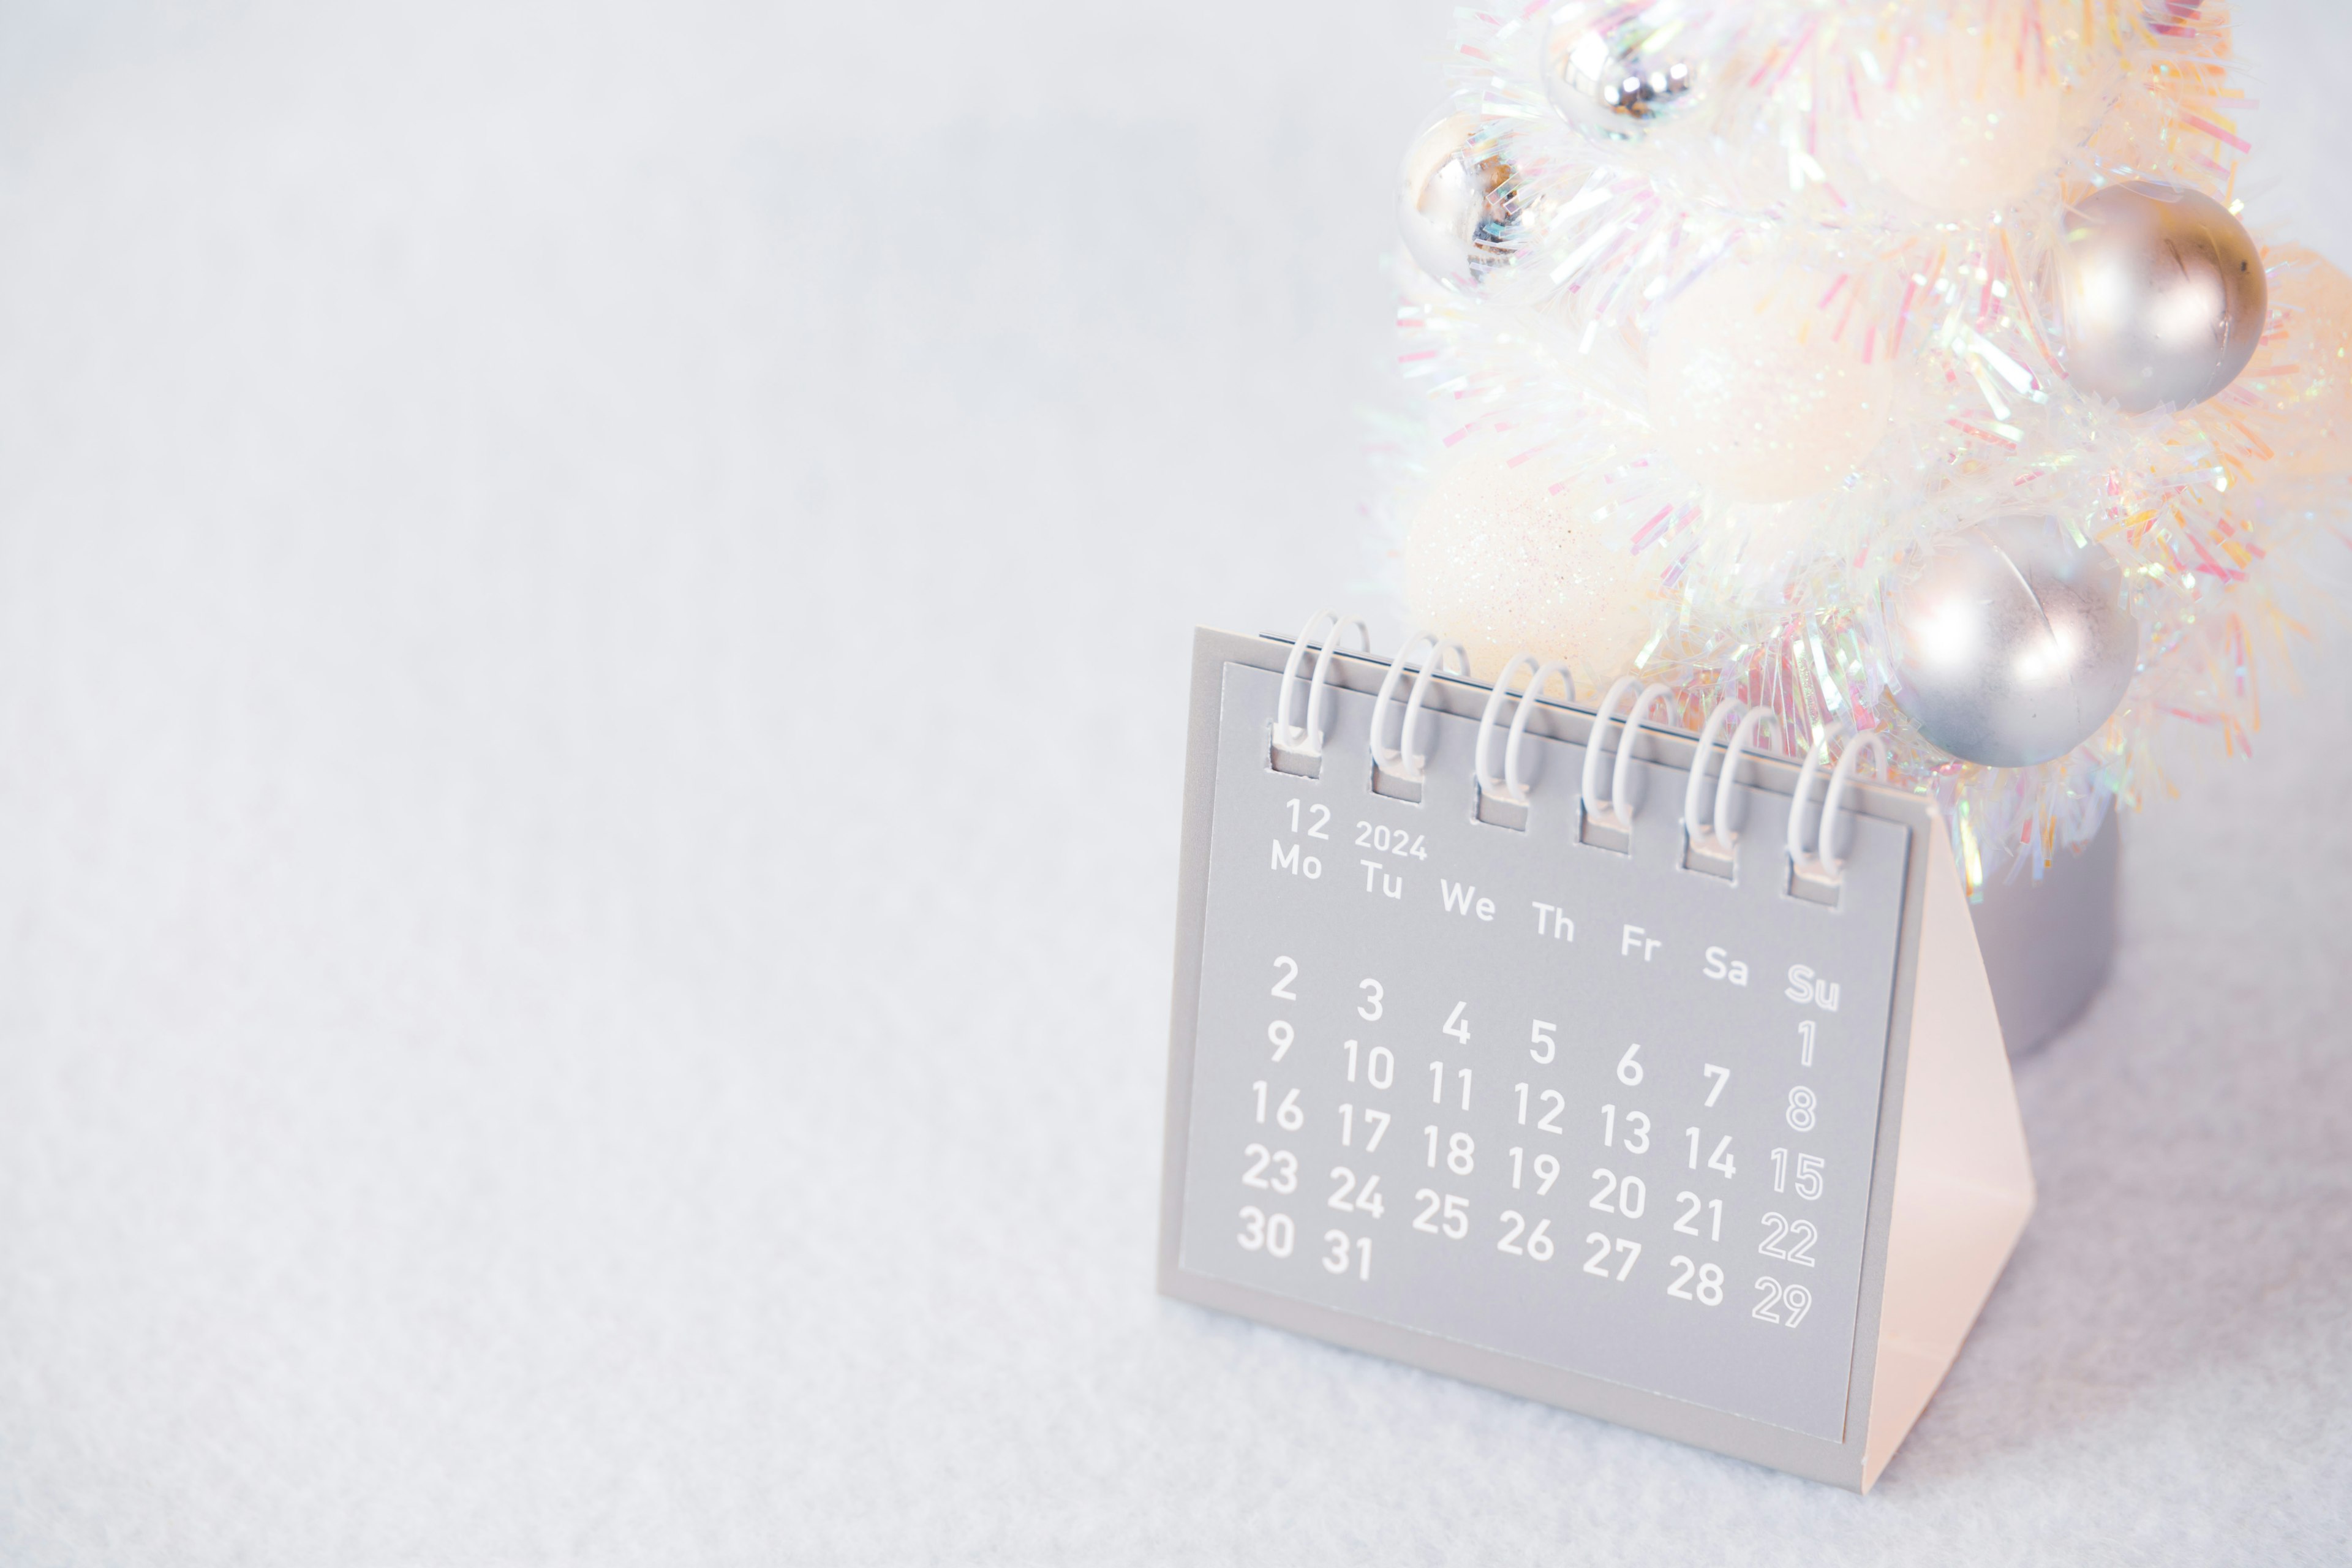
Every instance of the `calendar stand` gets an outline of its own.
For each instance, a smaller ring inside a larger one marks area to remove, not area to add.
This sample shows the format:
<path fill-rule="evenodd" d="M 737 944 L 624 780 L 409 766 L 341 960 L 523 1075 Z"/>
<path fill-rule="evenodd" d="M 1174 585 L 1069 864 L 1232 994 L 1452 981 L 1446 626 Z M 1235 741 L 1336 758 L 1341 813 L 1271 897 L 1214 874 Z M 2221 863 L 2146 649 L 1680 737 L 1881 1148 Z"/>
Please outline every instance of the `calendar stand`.
<path fill-rule="evenodd" d="M 1940 821 L 1930 833 L 1928 889 L 1905 1086 L 1875 1373 L 1861 1484 L 1865 1491 L 1874 1482 L 1949 1369 L 2032 1214 L 2036 1193 L 1992 992 L 1976 948 L 1974 925 Z"/>
<path fill-rule="evenodd" d="M 1709 871 L 1675 811 L 1699 739 L 1650 726 L 1630 740 L 1624 847 L 1606 848 L 1573 784 L 1599 726 L 1591 709 L 1544 700 L 1523 709 L 1530 786 L 1515 826 L 1472 773 L 1487 688 L 1441 673 L 1414 686 L 1428 766 L 1417 799 L 1392 798 L 1370 762 L 1397 721 L 1374 712 L 1390 661 L 1337 653 L 1317 658 L 1313 752 L 1285 755 L 1275 710 L 1291 645 L 1203 630 L 1197 636 L 1183 828 L 1159 1280 L 1169 1296 L 1859 1490 L 1873 1485 L 1950 1366 L 2032 1210 L 2033 1186 L 1996 1010 L 1944 826 L 1927 798 L 1861 783 L 1843 796 L 1852 843 L 1829 909 L 1795 886 L 1776 835 L 1791 814 L 1800 770 L 1750 755 L 1723 796 L 1741 827 L 1734 860 Z M 1761 984 L 1720 983 L 1724 947 L 1697 945 L 1715 930 L 1773 963 Z M 1790 956 L 1814 955 L 1847 986 L 1808 1014 Z M 1326 823 L 1402 847 L 1384 858 L 1307 835 Z"/>

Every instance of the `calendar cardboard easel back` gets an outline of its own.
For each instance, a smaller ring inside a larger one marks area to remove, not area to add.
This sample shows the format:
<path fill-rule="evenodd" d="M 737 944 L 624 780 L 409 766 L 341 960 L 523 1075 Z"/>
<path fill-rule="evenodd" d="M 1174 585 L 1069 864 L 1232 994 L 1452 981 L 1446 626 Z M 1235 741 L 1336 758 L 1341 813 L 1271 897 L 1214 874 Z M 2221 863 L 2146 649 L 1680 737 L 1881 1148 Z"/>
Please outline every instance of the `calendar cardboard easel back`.
<path fill-rule="evenodd" d="M 1526 713 L 1527 805 L 1498 812 L 1472 757 L 1488 689 L 1464 679 L 1426 681 L 1416 745 L 1427 767 L 1408 787 L 1374 774 L 1372 722 L 1388 661 L 1342 655 L 1324 661 L 1319 747 L 1304 762 L 1275 747 L 1275 707 L 1290 645 L 1202 630 L 1195 641 L 1159 1281 L 1169 1296 L 1861 1490 L 1874 1483 L 1950 1366 L 2032 1208 L 2032 1184 L 1998 1023 L 1945 830 L 1927 800 L 1869 785 L 1846 793 L 1843 880 L 1801 897 L 1780 849 L 1799 770 L 1751 756 L 1728 795 L 1738 848 L 1719 863 L 1695 849 L 1679 810 L 1696 738 L 1645 730 L 1631 744 L 1628 835 L 1596 831 L 1575 786 L 1595 724 L 1589 709 L 1540 700 Z"/>

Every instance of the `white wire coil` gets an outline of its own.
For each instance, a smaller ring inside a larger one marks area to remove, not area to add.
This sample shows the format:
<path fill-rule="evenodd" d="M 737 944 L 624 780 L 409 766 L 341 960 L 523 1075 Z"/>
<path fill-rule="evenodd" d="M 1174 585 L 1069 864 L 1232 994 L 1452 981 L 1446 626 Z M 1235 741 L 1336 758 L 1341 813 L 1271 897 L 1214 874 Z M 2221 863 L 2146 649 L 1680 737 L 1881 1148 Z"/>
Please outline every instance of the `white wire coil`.
<path fill-rule="evenodd" d="M 1370 652 L 1370 633 L 1365 622 L 1360 618 L 1341 618 L 1336 612 L 1326 609 L 1310 617 L 1293 646 L 1283 673 L 1275 725 L 1275 743 L 1277 750 L 1320 758 L 1325 736 L 1321 720 L 1325 689 L 1332 659 L 1341 637 L 1352 627 L 1364 652 Z M 1294 689 L 1301 658 L 1327 621 L 1330 626 L 1321 643 L 1309 686 L 1303 725 L 1289 723 Z"/>
<path fill-rule="evenodd" d="M 1427 754 L 1414 750 L 1413 740 L 1431 680 L 1451 656 L 1454 676 L 1466 679 L 1471 674 L 1467 652 L 1463 644 L 1425 631 L 1410 634 L 1391 664 L 1375 701 L 1370 726 L 1372 755 L 1381 773 L 1415 784 L 1424 780 Z M 1392 749 L 1382 744 L 1386 712 L 1408 663 L 1417 652 L 1422 659 L 1399 726 L 1398 743 Z"/>
<path fill-rule="evenodd" d="M 1842 801 L 1861 757 L 1867 752 L 1875 766 L 1875 776 L 1884 780 L 1887 760 L 1883 737 L 1876 731 L 1863 731 L 1847 743 L 1838 757 L 1822 810 L 1814 851 L 1808 852 L 1803 843 L 1803 821 L 1811 786 L 1830 744 L 1827 733 L 1817 737 L 1805 760 L 1790 805 L 1786 845 L 1793 870 L 1816 879 L 1835 882 L 1841 876 L 1843 861 L 1834 851 Z"/>
<path fill-rule="evenodd" d="M 1606 744 L 1609 721 L 1621 695 L 1642 685 L 1636 677 L 1627 676 L 1612 684 L 1595 712 L 1587 742 L 1580 795 L 1587 818 L 1602 817 L 1616 830 L 1631 836 L 1636 804 L 1628 798 L 1633 747 L 1651 708 L 1671 697 L 1671 689 L 1659 682 L 1642 687 L 1620 728 L 1610 795 L 1604 799 L 1596 794 L 1600 764 Z"/>
<path fill-rule="evenodd" d="M 1540 662 L 1534 654 L 1522 652 L 1509 660 L 1492 689 L 1481 718 L 1475 760 L 1477 780 L 1482 795 L 1491 795 L 1525 808 L 1529 803 L 1528 786 L 1518 772 L 1523 739 L 1532 703 L 1539 700 L 1542 688 L 1556 676 L 1562 685 L 1566 703 L 1572 705 L 1575 700 L 1573 678 L 1565 662 Z M 1511 678 L 1523 663 L 1534 667 L 1532 675 L 1520 697 L 1508 730 L 1502 772 L 1499 776 L 1487 772 L 1488 742 L 1500 705 L 1508 696 Z"/>
<path fill-rule="evenodd" d="M 1739 766 L 1759 742 L 1780 731 L 1774 711 L 1727 698 L 1710 710 L 1686 773 L 1681 823 L 1691 848 L 1726 859 L 1736 856 L 1739 835 L 1734 819 Z M 1612 683 L 1591 716 L 1578 798 L 1586 819 L 1631 837 L 1639 804 L 1633 796 L 1634 752 L 1644 730 L 1662 731 L 1653 714 L 1673 696 L 1670 687 L 1627 675 Z M 1415 784 L 1424 781 L 1429 755 L 1415 744 L 1431 683 L 1437 675 L 1469 680 L 1470 660 L 1463 643 L 1423 629 L 1410 634 L 1391 660 L 1373 703 L 1369 744 L 1378 773 Z M 1567 663 L 1523 651 L 1513 656 L 1492 683 L 1481 715 L 1472 763 L 1479 795 L 1530 809 L 1533 794 L 1522 770 L 1523 743 L 1532 710 L 1556 680 L 1567 707 L 1576 704 L 1574 678 Z M 1808 748 L 1790 802 L 1785 841 L 1790 871 L 1815 882 L 1840 881 L 1844 861 L 1836 849 L 1848 791 L 1864 760 L 1883 781 L 1887 764 L 1885 739 L 1874 731 L 1854 734 L 1836 756 L 1811 847 L 1805 828 L 1812 791 L 1832 741 L 1825 731 Z M 1367 655 L 1370 638 L 1365 621 L 1323 609 L 1310 618 L 1291 647 L 1282 676 L 1273 735 L 1278 751 L 1320 758 L 1326 739 L 1323 718 L 1331 662 L 1350 633 Z M 1414 676 L 1391 746 L 1386 739 L 1389 710 L 1408 670 Z M 1292 722 L 1299 670 L 1310 647 L 1317 653 L 1299 722 Z M 1516 699 L 1498 770 L 1492 765 L 1493 738 L 1504 704 Z M 1716 749 L 1727 725 L 1731 729 L 1714 783 L 1712 811 L 1702 816 Z M 1617 737 L 1605 797 L 1599 789 L 1613 720 Z M 1616 710 L 1630 692 L 1633 698 L 1621 720 Z M 1511 688 L 1525 668 L 1525 687 Z"/>
<path fill-rule="evenodd" d="M 1697 811 L 1703 798 L 1712 749 L 1729 713 L 1747 706 L 1733 698 L 1719 703 L 1708 717 L 1692 762 L 1685 797 L 1684 826 L 1690 843 L 1696 848 L 1703 837 L 1711 834 L 1720 855 L 1728 858 L 1736 853 L 1737 833 L 1729 825 L 1738 766 L 1763 727 L 1769 724 L 1778 732 L 1777 716 L 1769 709 L 1749 709 L 1741 719 L 1727 746 L 1714 801 L 1711 823 L 1702 825 Z"/>

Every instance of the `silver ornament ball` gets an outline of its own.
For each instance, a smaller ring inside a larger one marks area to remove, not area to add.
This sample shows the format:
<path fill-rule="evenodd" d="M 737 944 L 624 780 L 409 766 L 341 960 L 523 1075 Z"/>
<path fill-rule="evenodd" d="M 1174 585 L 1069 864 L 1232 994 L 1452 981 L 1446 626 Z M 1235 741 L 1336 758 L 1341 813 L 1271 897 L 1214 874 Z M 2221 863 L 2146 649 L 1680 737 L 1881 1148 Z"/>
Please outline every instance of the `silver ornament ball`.
<path fill-rule="evenodd" d="M 2060 268 L 2067 375 L 2078 386 L 2137 414 L 2165 405 L 2187 407 L 2226 388 L 2249 361 L 2261 339 L 2267 310 L 2267 289 L 2259 251 L 2245 229 L 2221 204 L 2200 193 L 2147 181 L 2101 188 L 2069 212 Z"/>
<path fill-rule="evenodd" d="M 1541 75 L 1549 100 L 1570 122 L 1611 141 L 1633 141 L 1651 125 L 1687 109 L 1699 84 L 1696 62 L 1687 55 L 1691 19 L 1683 0 L 1579 0 L 1557 10 L 1541 46 Z"/>
<path fill-rule="evenodd" d="M 2121 605 L 2123 576 L 2111 556 L 2095 543 L 2079 545 L 2050 517 L 2013 516 L 1991 520 L 1939 542 L 1919 576 L 1890 594 L 1883 610 L 1899 685 L 1893 699 L 1927 742 L 1958 758 L 1991 766 L 2022 767 L 2058 758 L 2097 731 L 2121 700 L 2136 669 L 2139 626 Z"/>
<path fill-rule="evenodd" d="M 1493 272 L 1509 266 L 1527 237 L 1525 200 L 1517 172 L 1475 115 L 1456 114 L 1437 122 L 1415 140 L 1403 163 L 1399 205 L 1399 225 L 1410 254 L 1429 275 L 1464 289 L 1480 284 Z"/>

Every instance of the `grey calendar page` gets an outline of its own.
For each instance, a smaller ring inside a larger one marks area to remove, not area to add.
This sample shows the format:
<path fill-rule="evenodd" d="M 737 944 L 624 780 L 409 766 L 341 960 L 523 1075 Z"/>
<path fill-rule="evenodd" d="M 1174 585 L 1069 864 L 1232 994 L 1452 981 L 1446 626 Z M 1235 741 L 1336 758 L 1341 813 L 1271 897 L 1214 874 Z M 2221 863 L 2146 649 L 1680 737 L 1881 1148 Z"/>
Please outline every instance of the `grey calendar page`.
<path fill-rule="evenodd" d="M 1637 762 L 1631 852 L 1579 842 L 1581 748 L 1529 734 L 1533 805 L 1523 830 L 1475 821 L 1475 720 L 1425 712 L 1429 774 L 1418 805 L 1372 791 L 1369 695 L 1330 689 L 1320 776 L 1300 777 L 1268 765 L 1279 674 L 1228 662 L 1223 673 L 1179 1258 L 1180 1268 L 1837 1441 L 1844 1431 L 1909 842 L 1905 826 L 1854 816 L 1838 906 L 1794 899 L 1786 889 L 1786 797 L 1740 787 L 1735 879 L 1683 868 L 1681 768 Z"/>

